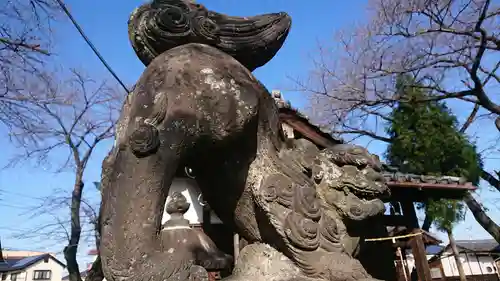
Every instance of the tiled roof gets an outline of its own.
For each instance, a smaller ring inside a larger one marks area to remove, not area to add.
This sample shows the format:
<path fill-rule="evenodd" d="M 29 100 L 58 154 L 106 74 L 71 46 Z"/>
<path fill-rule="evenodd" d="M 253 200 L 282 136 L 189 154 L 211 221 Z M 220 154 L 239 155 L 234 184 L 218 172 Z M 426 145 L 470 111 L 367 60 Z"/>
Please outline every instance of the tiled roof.
<path fill-rule="evenodd" d="M 294 113 L 298 118 L 302 119 L 308 123 L 312 127 L 314 127 L 324 134 L 329 135 L 329 137 L 336 141 L 335 142 L 341 143 L 345 142 L 340 138 L 335 136 L 333 136 L 332 132 L 329 128 L 317 124 L 313 124 L 310 118 L 301 112 L 297 109 L 293 107 L 289 101 L 285 101 L 281 94 L 281 92 L 276 90 L 272 90 L 272 96 L 276 103 L 280 111 L 289 111 Z"/>
<path fill-rule="evenodd" d="M 464 186 L 468 183 L 464 178 L 449 176 L 442 176 L 438 177 L 434 176 L 428 176 L 411 174 L 407 174 L 399 172 L 397 167 L 393 167 L 385 164 L 383 166 L 384 170 L 383 175 L 386 181 L 401 184 L 418 184 L 441 185 L 455 185 Z M 291 103 L 289 101 L 285 101 L 282 96 L 280 91 L 274 90 L 272 92 L 272 96 L 280 110 L 280 113 L 286 112 L 300 119 L 309 126 L 328 136 L 332 140 L 338 143 L 342 143 L 345 142 L 341 139 L 333 136 L 331 132 L 328 128 L 322 127 L 316 124 L 313 124 L 311 120 L 297 109 L 292 107 Z M 474 190 L 476 187 L 470 186 L 464 189 Z"/>
<path fill-rule="evenodd" d="M 395 167 L 384 164 L 383 167 L 383 175 L 386 181 L 399 182 L 423 183 L 438 184 L 453 184 L 462 185 L 466 183 L 466 179 L 460 177 L 446 176 L 428 176 L 411 174 L 407 174 L 399 172 L 397 167 Z"/>
<path fill-rule="evenodd" d="M 435 245 L 428 245 L 426 248 L 426 254 L 429 255 L 435 255 L 442 251 L 444 247 L 445 246 Z"/>
<path fill-rule="evenodd" d="M 440 253 L 444 248 L 444 246 L 436 245 L 428 245 L 425 247 L 426 255 L 427 256 L 434 256 Z M 411 248 L 407 248 L 409 249 L 405 249 L 405 252 L 409 254 L 413 253 Z"/>
<path fill-rule="evenodd" d="M 4 257 L 25 257 L 36 256 L 46 254 L 51 254 L 54 256 L 56 255 L 53 253 L 38 251 L 18 250 L 10 250 L 2 249 L 2 253 Z"/>
<path fill-rule="evenodd" d="M 97 255 L 98 253 L 97 249 L 92 249 L 88 251 L 87 254 L 90 255 Z"/>
<path fill-rule="evenodd" d="M 500 252 L 500 246 L 498 242 L 496 240 L 492 239 L 483 239 L 479 240 L 456 240 L 456 242 L 457 246 L 465 250 L 471 251 L 474 252 Z"/>
<path fill-rule="evenodd" d="M 407 227 L 403 226 L 388 226 L 386 228 L 389 236 L 393 237 L 395 236 L 406 235 L 412 232 Z M 438 245 L 443 242 L 433 234 L 427 231 L 423 230 L 421 230 L 423 233 L 423 240 L 425 245 Z M 404 238 L 401 240 L 408 240 L 408 238 Z"/>
<path fill-rule="evenodd" d="M 435 259 L 436 255 L 440 254 L 443 251 L 444 247 L 445 246 L 435 245 L 426 245 L 425 248 L 425 255 L 428 256 L 434 256 L 431 258 Z M 404 251 L 408 254 L 412 254 L 413 252 L 411 248 L 408 248 Z"/>
<path fill-rule="evenodd" d="M 474 240 L 456 240 L 456 242 L 459 252 L 463 252 L 484 253 L 500 253 L 500 246 L 498 242 L 493 239 L 478 239 Z M 429 261 L 429 263 L 433 262 L 441 257 L 443 253 L 450 249 L 450 244 L 449 244 L 433 256 Z"/>
<path fill-rule="evenodd" d="M 468 182 L 462 178 L 449 176 L 443 176 L 439 177 L 433 176 L 429 176 L 410 174 L 398 173 L 391 173 L 383 172 L 384 179 L 388 182 L 397 182 L 401 183 L 405 182 L 412 183 L 418 183 L 441 184 L 450 184 L 463 185 Z"/>
<path fill-rule="evenodd" d="M 6 257 L 3 262 L 0 262 L 0 272 L 5 272 L 17 270 L 21 270 L 30 266 L 42 260 L 47 259 L 53 259 L 64 267 L 66 266 L 51 255 L 47 253 L 48 254 L 36 255 L 38 256 L 20 257 Z"/>

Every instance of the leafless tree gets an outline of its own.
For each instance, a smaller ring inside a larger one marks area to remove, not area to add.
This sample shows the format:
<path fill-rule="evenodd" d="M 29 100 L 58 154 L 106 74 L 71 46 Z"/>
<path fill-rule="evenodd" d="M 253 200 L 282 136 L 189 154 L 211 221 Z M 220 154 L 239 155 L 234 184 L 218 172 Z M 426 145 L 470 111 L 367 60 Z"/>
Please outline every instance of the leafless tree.
<path fill-rule="evenodd" d="M 12 116 L 10 121 L 12 141 L 22 149 L 23 153 L 14 157 L 13 165 L 22 160 L 44 165 L 50 162 L 52 166 L 57 165 L 56 171 L 71 168 L 74 173 L 74 183 L 69 201 L 70 209 L 70 223 L 68 227 L 68 244 L 64 249 L 70 281 L 81 281 L 76 255 L 82 232 L 81 212 L 82 208 L 82 193 L 84 188 L 84 172 L 97 146 L 114 135 L 115 122 L 125 94 L 105 82 L 98 82 L 92 79 L 78 71 L 72 70 L 66 79 L 59 79 L 56 73 L 40 73 L 36 76 L 22 81 L 24 90 L 17 95 L 25 98 L 17 101 L 19 116 Z M 94 224 L 97 220 L 97 213 L 90 208 L 83 208 Z M 54 156 L 62 153 L 68 153 L 63 163 L 57 163 Z M 58 225 L 66 225 L 64 221 L 59 221 Z"/>
<path fill-rule="evenodd" d="M 68 215 L 64 214 L 71 208 L 71 193 L 63 189 L 54 189 L 49 196 L 41 197 L 28 197 L 34 204 L 25 206 L 24 211 L 20 213 L 24 220 L 28 221 L 37 220 L 33 227 L 14 230 L 11 236 L 16 239 L 28 239 L 32 241 L 36 240 L 51 241 L 57 246 L 70 240 L 70 230 L 71 220 Z M 99 200 L 92 200 L 91 196 L 82 197 L 81 202 L 82 213 L 80 214 L 81 232 L 81 239 L 97 246 L 99 242 L 98 236 L 95 232 L 99 207 Z M 45 248 L 53 245 L 44 245 Z M 28 195 L 14 194 L 21 196 L 26 196 Z"/>
<path fill-rule="evenodd" d="M 464 200 L 477 222 L 497 241 L 500 242 L 500 226 L 496 223 L 486 214 L 486 209 L 480 202 L 479 203 L 469 191 L 466 195 Z"/>
<path fill-rule="evenodd" d="M 1 59 L 2 63 L 10 63 L 22 61 L 36 60 L 38 59 L 34 56 L 38 54 L 49 55 L 48 46 L 50 35 L 50 22 L 56 18 L 58 11 L 56 3 L 50 0 L 18 0 L 14 1 L 3 1 L 0 7 L 0 50 L 2 53 Z"/>
<path fill-rule="evenodd" d="M 0 126 L 4 125 L 9 129 L 11 138 L 14 142 L 24 149 L 25 153 L 14 160 L 27 160 L 46 165 L 54 159 L 50 156 L 65 150 L 69 152 L 67 160 L 59 165 L 57 171 L 70 167 L 75 171 L 75 182 L 72 195 L 68 198 L 63 196 L 52 196 L 49 201 L 56 204 L 60 208 L 64 206 L 64 202 L 70 204 L 71 213 L 69 222 L 59 217 L 54 217 L 56 223 L 42 226 L 31 234 L 51 234 L 53 239 L 56 233 L 62 234 L 62 239 L 67 236 L 68 244 L 64 252 L 71 281 L 81 280 L 76 259 L 76 254 L 81 235 L 88 231 L 84 226 L 90 226 L 97 246 L 99 241 L 98 225 L 99 221 L 97 213 L 82 197 L 83 186 L 83 173 L 96 146 L 104 140 L 113 135 L 114 118 L 121 98 L 116 89 L 110 89 L 106 83 L 97 83 L 79 72 L 72 71 L 72 78 L 62 81 L 47 70 L 51 55 L 51 23 L 60 16 L 60 6 L 56 1 L 48 0 L 14 0 L 0 3 Z M 55 208 L 54 204 L 45 204 L 43 208 L 34 208 L 39 213 L 49 214 L 48 206 Z M 103 276 L 98 262 L 99 267 L 90 273 Z M 85 214 L 80 220 L 80 210 Z"/>
<path fill-rule="evenodd" d="M 351 30 L 345 30 L 339 34 L 339 45 L 330 47 L 320 43 L 318 55 L 314 60 L 314 68 L 307 80 L 294 79 L 300 90 L 309 94 L 311 102 L 312 115 L 319 123 L 332 129 L 333 133 L 351 139 L 366 137 L 387 143 L 391 141 L 384 131 L 385 126 L 390 120 L 390 109 L 398 103 L 406 101 L 395 92 L 395 80 L 399 74 L 412 74 L 418 84 L 410 86 L 423 88 L 433 94 L 426 100 L 445 100 L 470 105 L 471 110 L 469 116 L 459 129 L 464 133 L 472 123 L 481 119 L 492 120 L 500 131 L 500 101 L 498 93 L 500 86 L 500 7 L 489 0 L 370 0 L 368 6 L 368 23 L 356 26 Z M 483 209 L 476 205 L 473 197 L 469 197 L 466 201 L 481 225 L 488 230 L 489 221 Z M 500 191 L 499 173 L 483 171 L 482 178 L 495 188 Z"/>
<path fill-rule="evenodd" d="M 50 56 L 51 38 L 51 32 L 50 27 L 51 23 L 59 14 L 57 7 L 52 0 L 22 0 L 10 1 L 0 2 L 0 122 L 9 127 L 12 125 L 10 121 L 12 117 L 17 118 L 26 117 L 21 115 L 23 111 L 20 103 L 24 98 L 21 90 L 23 86 L 19 81 L 18 77 L 24 77 L 36 76 L 43 67 Z"/>

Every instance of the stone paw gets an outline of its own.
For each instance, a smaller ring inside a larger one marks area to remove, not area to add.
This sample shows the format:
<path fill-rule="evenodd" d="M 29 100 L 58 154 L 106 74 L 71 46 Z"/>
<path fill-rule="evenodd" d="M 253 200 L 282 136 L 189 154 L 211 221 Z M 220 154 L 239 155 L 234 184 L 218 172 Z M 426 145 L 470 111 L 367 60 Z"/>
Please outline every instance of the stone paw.
<path fill-rule="evenodd" d="M 194 265 L 190 267 L 190 274 L 189 281 L 208 281 L 209 279 L 208 273 L 202 266 Z"/>

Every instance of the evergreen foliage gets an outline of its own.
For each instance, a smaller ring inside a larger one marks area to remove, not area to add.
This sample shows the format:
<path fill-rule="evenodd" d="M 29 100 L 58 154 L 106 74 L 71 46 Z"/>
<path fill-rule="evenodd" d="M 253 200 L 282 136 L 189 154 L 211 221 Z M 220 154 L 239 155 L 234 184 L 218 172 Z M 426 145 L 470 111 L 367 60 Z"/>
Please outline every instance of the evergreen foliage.
<path fill-rule="evenodd" d="M 399 103 L 393 110 L 391 114 L 392 122 L 387 130 L 392 141 L 388 148 L 386 155 L 389 164 L 399 167 L 401 172 L 406 173 L 441 176 L 445 175 L 463 177 L 477 186 L 480 179 L 480 172 L 482 168 L 482 162 L 480 156 L 476 151 L 476 146 L 470 143 L 466 136 L 460 133 L 457 127 L 458 122 L 445 103 L 437 101 L 427 101 L 431 94 L 418 87 L 408 87 L 404 85 L 415 85 L 415 81 L 412 81 L 413 77 L 406 75 L 398 77 L 396 84 L 397 93 L 405 102 Z M 417 205 L 418 208 L 425 208 L 426 215 L 430 217 L 438 229 L 442 231 L 451 231 L 454 224 L 464 219 L 465 213 L 465 206 L 463 202 L 454 200 L 444 200 L 434 201 L 430 200 L 424 204 Z"/>

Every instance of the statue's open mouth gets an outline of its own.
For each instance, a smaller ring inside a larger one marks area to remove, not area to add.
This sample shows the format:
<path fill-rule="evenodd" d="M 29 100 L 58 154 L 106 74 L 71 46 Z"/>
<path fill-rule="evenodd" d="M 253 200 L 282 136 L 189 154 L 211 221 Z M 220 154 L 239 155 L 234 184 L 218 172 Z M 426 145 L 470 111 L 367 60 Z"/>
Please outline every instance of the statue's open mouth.
<path fill-rule="evenodd" d="M 344 190 L 332 190 L 326 194 L 326 198 L 327 202 L 338 209 L 342 213 L 352 221 L 361 221 L 367 218 L 381 214 L 385 209 L 383 201 L 379 197 L 377 193 L 365 192 L 355 188 L 344 186 Z"/>
<path fill-rule="evenodd" d="M 378 190 L 369 190 L 360 188 L 354 185 L 348 185 L 347 187 L 351 193 L 352 193 L 357 196 L 360 200 L 365 201 L 382 200 L 386 198 L 391 195 L 386 190 L 386 192 Z"/>
<path fill-rule="evenodd" d="M 365 202 L 377 200 L 384 200 L 390 196 L 390 191 L 386 184 L 383 182 L 370 179 L 362 180 L 349 181 L 351 180 L 343 181 L 342 185 L 338 187 L 344 190 L 344 193 L 351 193 L 357 197 L 362 201 Z"/>

